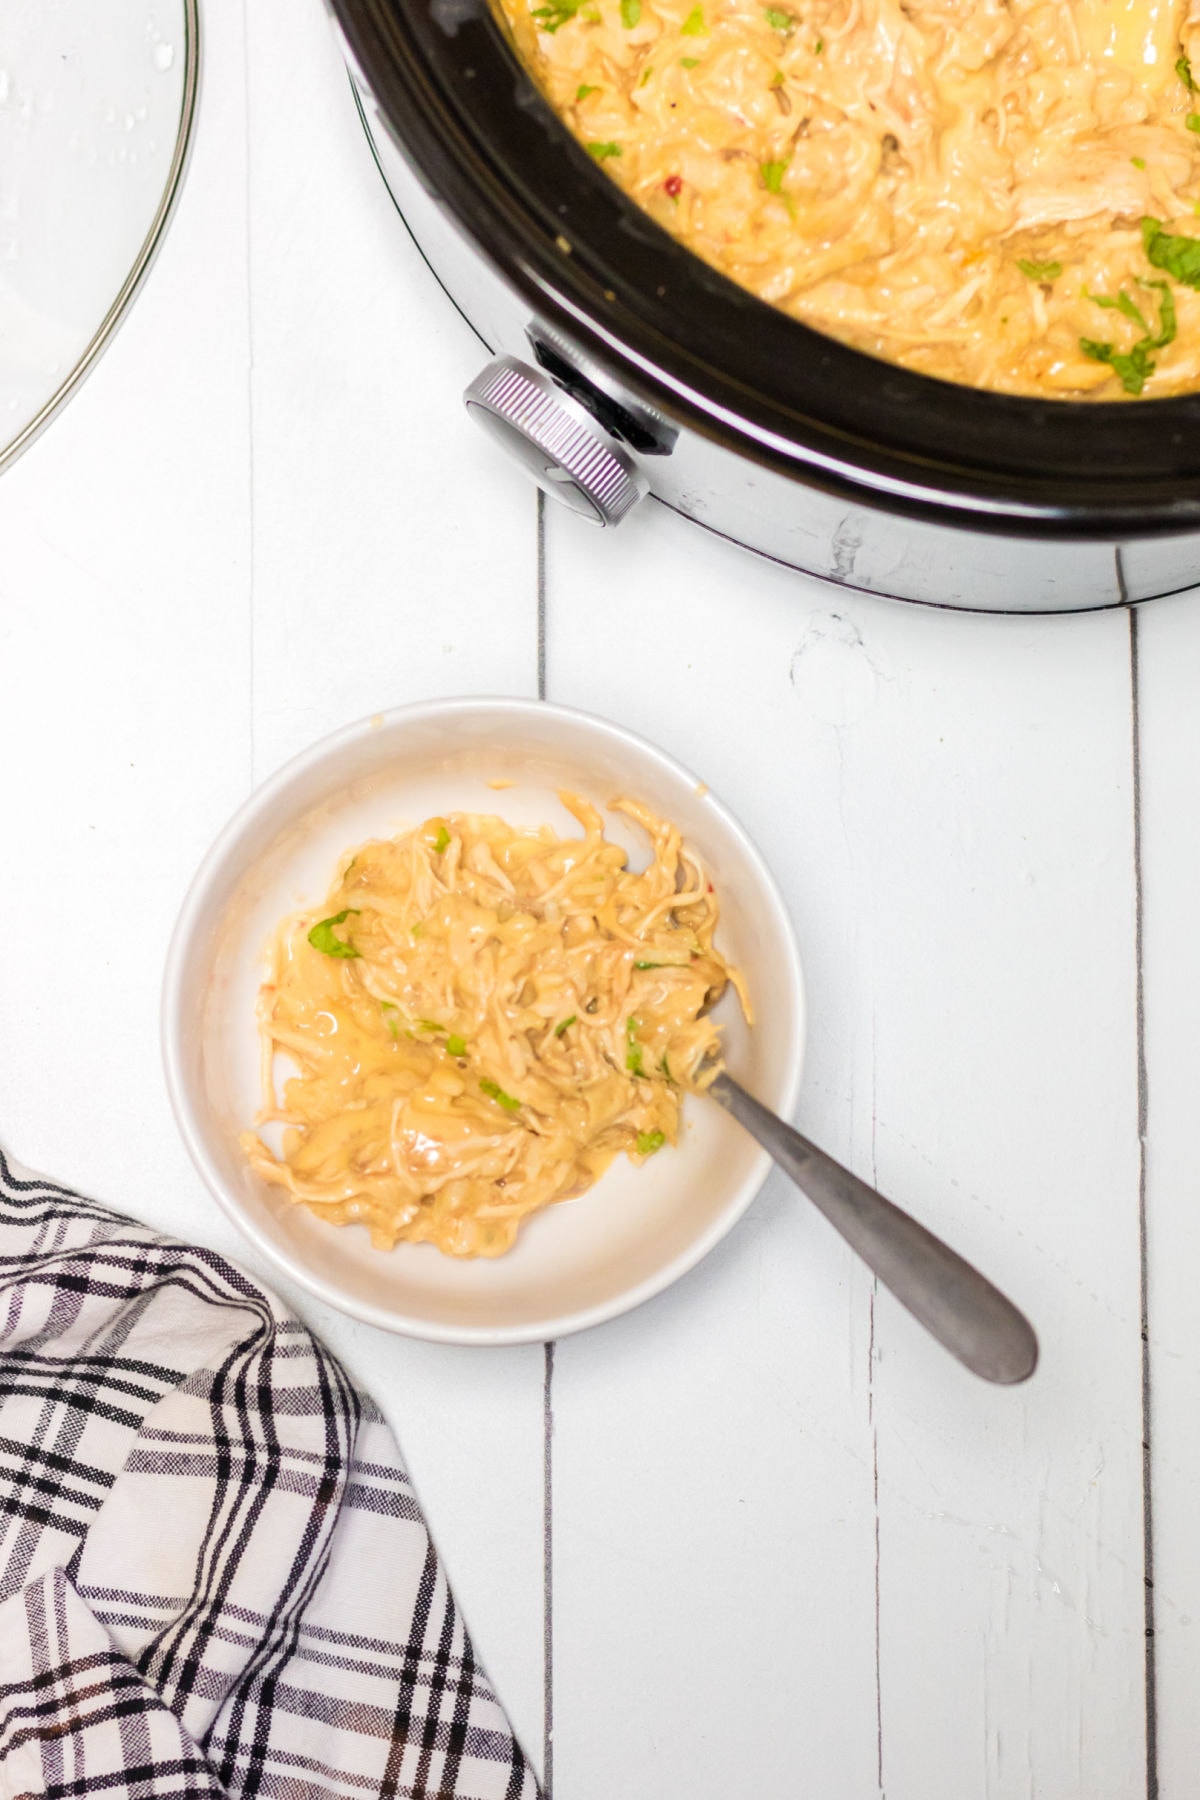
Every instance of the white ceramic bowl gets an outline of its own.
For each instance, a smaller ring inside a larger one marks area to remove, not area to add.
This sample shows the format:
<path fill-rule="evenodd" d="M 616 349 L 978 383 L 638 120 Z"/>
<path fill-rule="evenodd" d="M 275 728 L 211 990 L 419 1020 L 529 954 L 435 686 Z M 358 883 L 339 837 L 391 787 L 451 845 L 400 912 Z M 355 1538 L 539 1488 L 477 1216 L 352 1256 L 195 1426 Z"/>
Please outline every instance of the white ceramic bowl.
<path fill-rule="evenodd" d="M 688 1096 L 680 1145 L 636 1169 L 622 1157 L 587 1194 L 531 1217 L 506 1257 L 463 1262 L 422 1244 L 375 1252 L 363 1227 L 334 1227 L 251 1173 L 236 1142 L 259 1106 L 259 1053 L 254 1007 L 268 940 L 284 913 L 324 898 L 340 857 L 359 842 L 456 810 L 492 811 L 518 823 L 575 827 L 555 796 L 567 786 L 602 806 L 621 793 L 634 795 L 676 823 L 705 864 L 722 903 L 718 944 L 745 974 L 758 1016 L 748 1031 L 731 994 L 721 1002 L 729 1066 L 763 1101 L 788 1117 L 797 1099 L 804 1039 L 803 981 L 790 920 L 774 880 L 741 827 L 695 776 L 634 734 L 598 718 L 544 703 L 510 699 L 460 699 L 408 707 L 347 728 L 299 755 L 254 794 L 213 845 L 189 891 L 170 947 L 163 1001 L 164 1058 L 171 1100 L 188 1149 L 218 1201 L 263 1254 L 323 1301 L 384 1328 L 439 1341 L 490 1344 L 546 1340 L 610 1319 L 662 1290 L 693 1266 L 737 1222 L 764 1180 L 770 1160 L 715 1103 Z M 645 842 L 621 815 L 610 815 L 609 834 L 644 862 Z M 498 777 L 516 782 L 499 793 L 486 784 Z"/>

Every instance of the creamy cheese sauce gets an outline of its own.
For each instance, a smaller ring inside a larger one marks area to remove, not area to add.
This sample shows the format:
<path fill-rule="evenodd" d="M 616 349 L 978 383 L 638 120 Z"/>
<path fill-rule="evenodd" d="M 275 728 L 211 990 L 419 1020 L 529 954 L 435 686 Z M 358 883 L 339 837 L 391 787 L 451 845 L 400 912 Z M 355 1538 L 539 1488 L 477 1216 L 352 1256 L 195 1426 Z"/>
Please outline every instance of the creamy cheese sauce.
<path fill-rule="evenodd" d="M 497 0 L 518 49 L 556 109 L 604 169 L 678 239 L 737 282 L 812 326 L 867 352 L 930 375 L 993 390 L 1072 399 L 1171 394 L 1200 386 L 1200 99 L 1200 0 L 792 0 L 780 7 L 739 0 Z"/>
<path fill-rule="evenodd" d="M 282 1125 L 282 1154 L 276 1155 L 256 1131 L 243 1134 L 242 1147 L 255 1171 L 334 1223 L 366 1223 L 377 1247 L 424 1240 L 455 1256 L 500 1255 L 530 1212 L 585 1191 L 621 1151 L 637 1164 L 678 1140 L 682 1095 L 719 1071 L 719 1031 L 707 1011 L 731 981 L 748 1007 L 737 976 L 713 945 L 719 903 L 703 871 L 674 828 L 629 799 L 612 803 L 644 829 L 652 850 L 646 869 L 634 872 L 593 806 L 565 793 L 561 800 L 583 827 L 582 838 L 560 839 L 549 827 L 520 831 L 489 815 L 436 817 L 402 838 L 365 844 L 350 858 L 319 913 L 299 913 L 281 925 L 258 1000 L 265 1102 L 257 1126 Z M 275 1060 L 281 1053 L 294 1068 L 278 1089 Z"/>

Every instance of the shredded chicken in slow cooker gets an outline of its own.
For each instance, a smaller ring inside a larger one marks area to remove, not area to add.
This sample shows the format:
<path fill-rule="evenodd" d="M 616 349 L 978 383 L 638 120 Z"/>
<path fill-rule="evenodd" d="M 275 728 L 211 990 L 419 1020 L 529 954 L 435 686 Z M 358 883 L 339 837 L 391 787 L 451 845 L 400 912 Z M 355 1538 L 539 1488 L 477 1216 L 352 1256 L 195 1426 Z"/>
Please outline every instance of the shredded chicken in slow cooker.
<path fill-rule="evenodd" d="M 497 0 L 517 45 L 551 102 L 603 168 L 684 244 L 741 284 L 823 332 L 912 369 L 982 388 L 1064 398 L 1163 395 L 1200 387 L 1200 0 L 788 0 L 786 6 L 731 0 Z"/>
<path fill-rule="evenodd" d="M 300 913 L 280 926 L 259 1003 L 265 1105 L 257 1124 L 283 1123 L 282 1154 L 278 1158 L 255 1132 L 243 1133 L 242 1146 L 255 1171 L 334 1223 L 366 1223 L 376 1246 L 423 1240 L 454 1256 L 496 1256 L 508 1250 L 529 1213 L 586 1190 L 622 1150 L 637 1164 L 677 1140 L 682 1092 L 708 1083 L 719 1070 L 719 1031 L 707 1010 L 731 981 L 748 1009 L 738 976 L 712 944 L 719 908 L 711 883 L 675 828 L 630 799 L 614 801 L 651 839 L 649 865 L 635 873 L 592 806 L 566 792 L 559 797 L 584 829 L 582 839 L 560 839 L 549 827 L 518 831 L 494 816 L 458 815 L 432 819 L 406 836 L 361 846 L 328 896 L 321 917 Z M 274 1058 L 281 1051 L 298 1067 L 277 1096 Z"/>

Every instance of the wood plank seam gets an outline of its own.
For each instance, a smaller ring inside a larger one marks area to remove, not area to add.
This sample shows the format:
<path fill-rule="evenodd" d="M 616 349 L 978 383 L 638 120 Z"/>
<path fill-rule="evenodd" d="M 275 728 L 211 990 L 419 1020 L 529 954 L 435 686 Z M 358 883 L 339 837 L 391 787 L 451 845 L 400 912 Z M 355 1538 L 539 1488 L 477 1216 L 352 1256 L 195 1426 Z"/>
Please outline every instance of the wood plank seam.
<path fill-rule="evenodd" d="M 1137 607 L 1129 608 L 1130 685 L 1131 689 L 1135 955 L 1139 1277 L 1141 1348 L 1142 1453 L 1145 1732 L 1147 1800 L 1157 1800 L 1159 1789 L 1157 1763 L 1157 1687 L 1154 1579 L 1151 1362 L 1150 1358 L 1147 1208 L 1147 1164 L 1148 1082 L 1145 1039 L 1141 801 L 1141 762 Z"/>
<path fill-rule="evenodd" d="M 543 1788 L 544 1800 L 553 1800 L 553 1466 L 553 1379 L 555 1343 L 551 1341 L 544 1346 L 543 1426 Z M 536 660 L 537 694 L 539 700 L 546 700 L 546 618 L 547 610 L 545 497 L 539 488 L 536 497 Z"/>

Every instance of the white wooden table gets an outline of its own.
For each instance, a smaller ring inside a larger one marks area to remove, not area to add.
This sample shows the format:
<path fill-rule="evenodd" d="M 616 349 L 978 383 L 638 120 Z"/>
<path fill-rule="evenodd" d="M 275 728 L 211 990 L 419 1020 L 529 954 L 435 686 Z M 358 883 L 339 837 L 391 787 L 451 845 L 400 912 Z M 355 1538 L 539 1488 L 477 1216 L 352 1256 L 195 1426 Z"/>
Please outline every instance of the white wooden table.
<path fill-rule="evenodd" d="M 198 140 L 182 206 L 145 293 L 84 391 L 0 485 L 0 746 L 5 867 L 0 985 L 0 1135 L 19 1157 L 153 1223 L 253 1262 L 188 1165 L 167 1110 L 156 1043 L 160 968 L 176 908 L 202 851 L 255 782 L 320 733 L 386 706 L 444 693 L 538 691 L 539 589 L 544 592 L 545 693 L 627 722 L 701 770 L 755 834 L 787 889 L 807 966 L 812 1024 L 800 1124 L 980 1262 L 1036 1319 L 1044 1365 L 1025 1391 L 989 1391 L 938 1353 L 783 1182 L 773 1182 L 722 1249 L 668 1295 L 621 1321 L 550 1348 L 470 1352 L 392 1339 L 290 1296 L 391 1415 L 482 1656 L 554 1800 L 715 1800 L 744 1795 L 903 1800 L 1193 1800 L 1200 1780 L 1197 1355 L 1200 892 L 1200 597 L 1158 600 L 1138 612 L 1044 619 L 953 616 L 830 590 L 715 542 L 651 505 L 605 536 L 548 509 L 470 426 L 457 400 L 480 351 L 406 239 L 373 167 L 321 8 L 288 0 L 210 0 Z"/>

